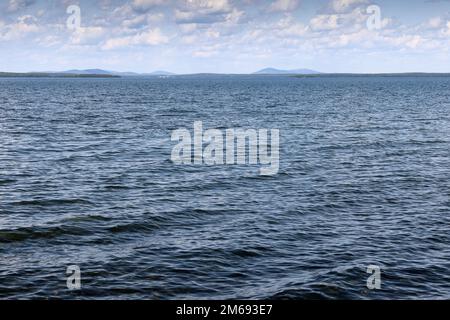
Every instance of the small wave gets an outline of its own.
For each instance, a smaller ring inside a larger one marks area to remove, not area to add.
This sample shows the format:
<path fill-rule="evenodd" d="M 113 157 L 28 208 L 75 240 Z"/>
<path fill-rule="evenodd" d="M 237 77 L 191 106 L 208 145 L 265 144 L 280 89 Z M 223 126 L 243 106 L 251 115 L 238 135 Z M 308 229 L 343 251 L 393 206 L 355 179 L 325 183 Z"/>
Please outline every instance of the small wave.
<path fill-rule="evenodd" d="M 61 205 L 74 204 L 78 204 L 93 205 L 93 203 L 89 201 L 82 199 L 76 198 L 74 199 L 52 199 L 30 200 L 25 200 L 13 202 L 10 204 L 17 206 L 50 206 Z"/>
<path fill-rule="evenodd" d="M 275 294 L 268 298 L 270 300 L 300 300 L 298 299 L 307 300 L 318 300 L 341 299 L 355 299 L 355 297 L 352 293 L 345 289 L 335 284 L 325 283 L 314 283 L 306 286 L 302 286 L 301 288 L 291 288 L 283 290 Z"/>
<path fill-rule="evenodd" d="M 43 239 L 48 239 L 55 238 L 61 236 L 84 236 L 92 233 L 88 230 L 83 228 L 71 226 L 42 227 L 37 227 L 25 227 L 13 230 L 0 230 L 0 243 L 5 243 L 20 242 L 28 240 Z"/>
<path fill-rule="evenodd" d="M 314 292 L 310 290 L 304 289 L 288 289 L 281 291 L 269 297 L 268 296 L 268 300 L 326 300 L 327 296 L 323 293 L 319 292 Z"/>
<path fill-rule="evenodd" d="M 117 225 L 110 227 L 108 227 L 107 230 L 113 233 L 130 233 L 143 232 L 147 232 L 155 230 L 160 228 L 162 226 L 156 222 L 132 222 L 134 223 L 122 224 Z"/>
<path fill-rule="evenodd" d="M 103 187 L 108 190 L 121 190 L 132 189 L 134 188 L 129 186 L 123 185 L 107 185 Z"/>
<path fill-rule="evenodd" d="M 235 249 L 237 250 L 233 250 L 232 253 L 233 254 L 239 257 L 244 258 L 257 257 L 262 255 L 262 253 L 257 250 L 247 249 Z"/>
<path fill-rule="evenodd" d="M 17 180 L 9 179 L 3 179 L 5 180 L 0 180 L 0 185 L 3 185 L 15 183 Z"/>
<path fill-rule="evenodd" d="M 65 223 L 70 222 L 86 222 L 105 221 L 110 221 L 113 219 L 112 218 L 99 215 L 86 215 L 82 216 L 78 216 L 66 218 L 61 221 Z"/>

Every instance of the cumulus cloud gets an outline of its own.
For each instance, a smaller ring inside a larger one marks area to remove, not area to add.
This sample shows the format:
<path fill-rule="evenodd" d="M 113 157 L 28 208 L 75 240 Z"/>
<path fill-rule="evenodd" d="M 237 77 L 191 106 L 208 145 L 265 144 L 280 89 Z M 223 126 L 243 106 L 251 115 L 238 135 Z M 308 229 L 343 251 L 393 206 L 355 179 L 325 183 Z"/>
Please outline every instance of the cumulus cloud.
<path fill-rule="evenodd" d="M 68 48 L 85 53 L 89 52 L 101 56 L 114 55 L 119 62 L 122 55 L 130 53 L 136 54 L 153 50 L 160 50 L 171 53 L 176 61 L 185 56 L 196 59 L 220 58 L 224 61 L 230 58 L 263 59 L 276 55 L 285 59 L 297 57 L 314 57 L 319 53 L 328 52 L 339 53 L 346 52 L 350 55 L 355 52 L 370 54 L 374 52 L 429 52 L 449 52 L 450 20 L 448 13 L 436 11 L 423 16 L 422 22 L 408 21 L 409 15 L 402 21 L 402 12 L 382 11 L 381 29 L 369 30 L 367 26 L 369 0 L 334 0 L 306 3 L 308 0 L 102 0 L 95 6 L 82 6 L 82 28 L 74 31 L 66 28 L 64 10 L 61 14 L 49 11 L 42 6 L 45 0 L 5 0 L 0 23 L 0 45 L 8 46 L 10 41 L 15 41 L 12 47 L 19 48 L 33 45 L 37 48 Z M 19 11 L 33 4 L 34 16 Z M 301 14 L 301 8 L 305 3 L 311 11 Z M 401 18 L 396 20 L 390 18 L 388 14 Z M 5 14 L 7 7 L 12 11 Z"/>
<path fill-rule="evenodd" d="M 369 2 L 368 0 L 331 0 L 327 5 L 324 10 L 329 13 L 339 13 L 337 14 L 347 13 L 352 11 L 357 7 L 366 6 L 370 3 Z"/>
<path fill-rule="evenodd" d="M 12 41 L 19 40 L 31 34 L 35 34 L 41 31 L 40 27 L 37 23 L 37 19 L 33 16 L 29 15 L 25 15 L 17 18 L 15 22 L 11 24 L 0 24 L 0 40 L 5 41 Z"/>
<path fill-rule="evenodd" d="M 430 28 L 435 29 L 436 29 L 442 26 L 443 22 L 442 18 L 440 17 L 436 17 L 429 19 L 429 21 L 427 23 Z"/>
<path fill-rule="evenodd" d="M 164 14 L 162 13 L 156 13 L 154 14 L 144 14 L 128 19 L 122 20 L 124 21 L 120 24 L 125 28 L 130 29 L 137 29 L 148 26 L 153 23 L 161 22 L 164 18 Z"/>
<path fill-rule="evenodd" d="M 361 7 L 355 7 L 350 11 L 344 10 L 340 13 L 326 13 L 317 15 L 311 19 L 309 25 L 312 31 L 316 31 L 339 30 L 346 33 L 355 32 L 366 28 L 368 16 L 365 9 Z M 385 19 L 382 23 L 382 27 L 383 26 L 387 25 L 389 19 Z"/>
<path fill-rule="evenodd" d="M 193 57 L 200 58 L 208 58 L 214 56 L 218 54 L 218 51 L 213 48 L 207 48 L 199 50 L 193 52 Z"/>
<path fill-rule="evenodd" d="M 83 27 L 75 30 L 75 31 L 72 35 L 71 40 L 71 44 L 78 45 L 92 45 L 97 44 L 102 41 L 103 37 L 106 33 L 105 29 L 101 27 Z"/>
<path fill-rule="evenodd" d="M 312 30 L 320 31 L 327 30 L 333 30 L 338 28 L 339 26 L 339 16 L 337 15 L 318 15 L 311 19 L 310 24 Z"/>
<path fill-rule="evenodd" d="M 292 11 L 298 8 L 300 4 L 300 0 L 277 0 L 273 2 L 272 3 L 269 8 L 270 11 Z"/>
<path fill-rule="evenodd" d="M 175 14 L 176 22 L 180 24 L 187 23 L 213 23 L 222 21 L 226 20 L 228 14 L 233 13 L 233 8 L 227 0 L 188 0 L 182 7 L 181 9 L 175 9 Z"/>
<path fill-rule="evenodd" d="M 135 46 L 152 46 L 169 43 L 169 38 L 163 34 L 159 28 L 154 28 L 156 29 L 151 29 L 138 33 L 134 35 L 108 39 L 101 48 L 105 50 L 110 50 L 119 48 Z"/>
<path fill-rule="evenodd" d="M 15 12 L 27 7 L 35 3 L 35 0 L 10 0 L 7 7 L 7 11 L 10 12 Z"/>
<path fill-rule="evenodd" d="M 446 24 L 446 30 L 444 30 L 444 34 L 448 36 L 450 36 L 450 22 L 449 20 Z"/>
<path fill-rule="evenodd" d="M 131 5 L 133 9 L 139 12 L 145 12 L 149 11 L 149 10 L 159 6 L 163 5 L 168 1 L 160 0 L 133 0 Z"/>

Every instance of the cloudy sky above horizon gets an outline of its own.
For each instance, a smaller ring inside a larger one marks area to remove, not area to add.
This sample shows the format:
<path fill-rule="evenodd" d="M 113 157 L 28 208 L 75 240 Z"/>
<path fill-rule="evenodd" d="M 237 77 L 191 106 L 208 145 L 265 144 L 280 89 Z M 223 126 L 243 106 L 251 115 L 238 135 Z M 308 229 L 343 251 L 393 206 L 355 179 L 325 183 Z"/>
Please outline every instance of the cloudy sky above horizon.
<path fill-rule="evenodd" d="M 450 72 L 450 0 L 261 0 L 4 0 L 0 0 L 0 70 L 21 72 L 97 68 L 120 71 L 150 72 L 156 70 L 165 70 L 177 73 L 217 72 L 224 73 L 250 73 L 266 67 L 285 69 L 309 68 L 324 72 Z M 80 27 L 68 26 L 66 21 L 73 16 L 66 9 L 74 4 L 80 8 Z M 380 8 L 380 15 L 369 8 L 374 6 Z"/>

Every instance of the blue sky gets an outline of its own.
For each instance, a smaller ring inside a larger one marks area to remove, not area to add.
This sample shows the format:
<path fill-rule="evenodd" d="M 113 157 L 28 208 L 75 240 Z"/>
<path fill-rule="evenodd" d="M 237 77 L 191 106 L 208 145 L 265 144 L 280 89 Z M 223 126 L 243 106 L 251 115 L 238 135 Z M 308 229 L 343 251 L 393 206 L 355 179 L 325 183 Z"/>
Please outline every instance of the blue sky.
<path fill-rule="evenodd" d="M 0 71 L 54 71 L 72 69 L 98 68 L 121 71 L 150 72 L 156 70 L 165 70 L 178 73 L 214 72 L 227 73 L 249 73 L 267 67 L 287 69 L 308 68 L 324 72 L 450 72 L 450 0 L 444 0 L 259 0 L 136 0 L 0 0 Z M 71 4 L 80 7 L 80 28 L 67 27 L 69 15 L 66 11 Z M 366 10 L 373 5 L 378 6 L 380 15 Z M 378 21 L 375 28 L 368 28 L 367 20 Z"/>

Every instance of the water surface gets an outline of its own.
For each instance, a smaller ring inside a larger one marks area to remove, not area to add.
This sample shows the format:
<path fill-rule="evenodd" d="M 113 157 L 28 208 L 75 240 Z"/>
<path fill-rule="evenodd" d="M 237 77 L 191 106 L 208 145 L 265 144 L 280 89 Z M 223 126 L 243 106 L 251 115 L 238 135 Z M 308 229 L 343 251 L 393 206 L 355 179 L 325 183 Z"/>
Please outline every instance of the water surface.
<path fill-rule="evenodd" d="M 245 299 L 288 298 L 373 299 L 450 298 L 450 77 L 354 77 L 314 78 L 227 76 L 201 76 L 141 79 L 0 79 L 0 298 L 204 299 L 221 298 Z M 280 174 L 270 177 L 259 176 L 259 166 L 175 166 L 170 159 L 173 144 L 170 140 L 171 131 L 181 127 L 192 128 L 194 121 L 203 121 L 204 128 L 279 128 L 281 133 Z M 73 264 L 81 266 L 83 290 L 72 292 L 66 289 L 66 267 Z M 382 267 L 382 290 L 369 291 L 366 286 L 366 267 L 372 264 Z"/>

